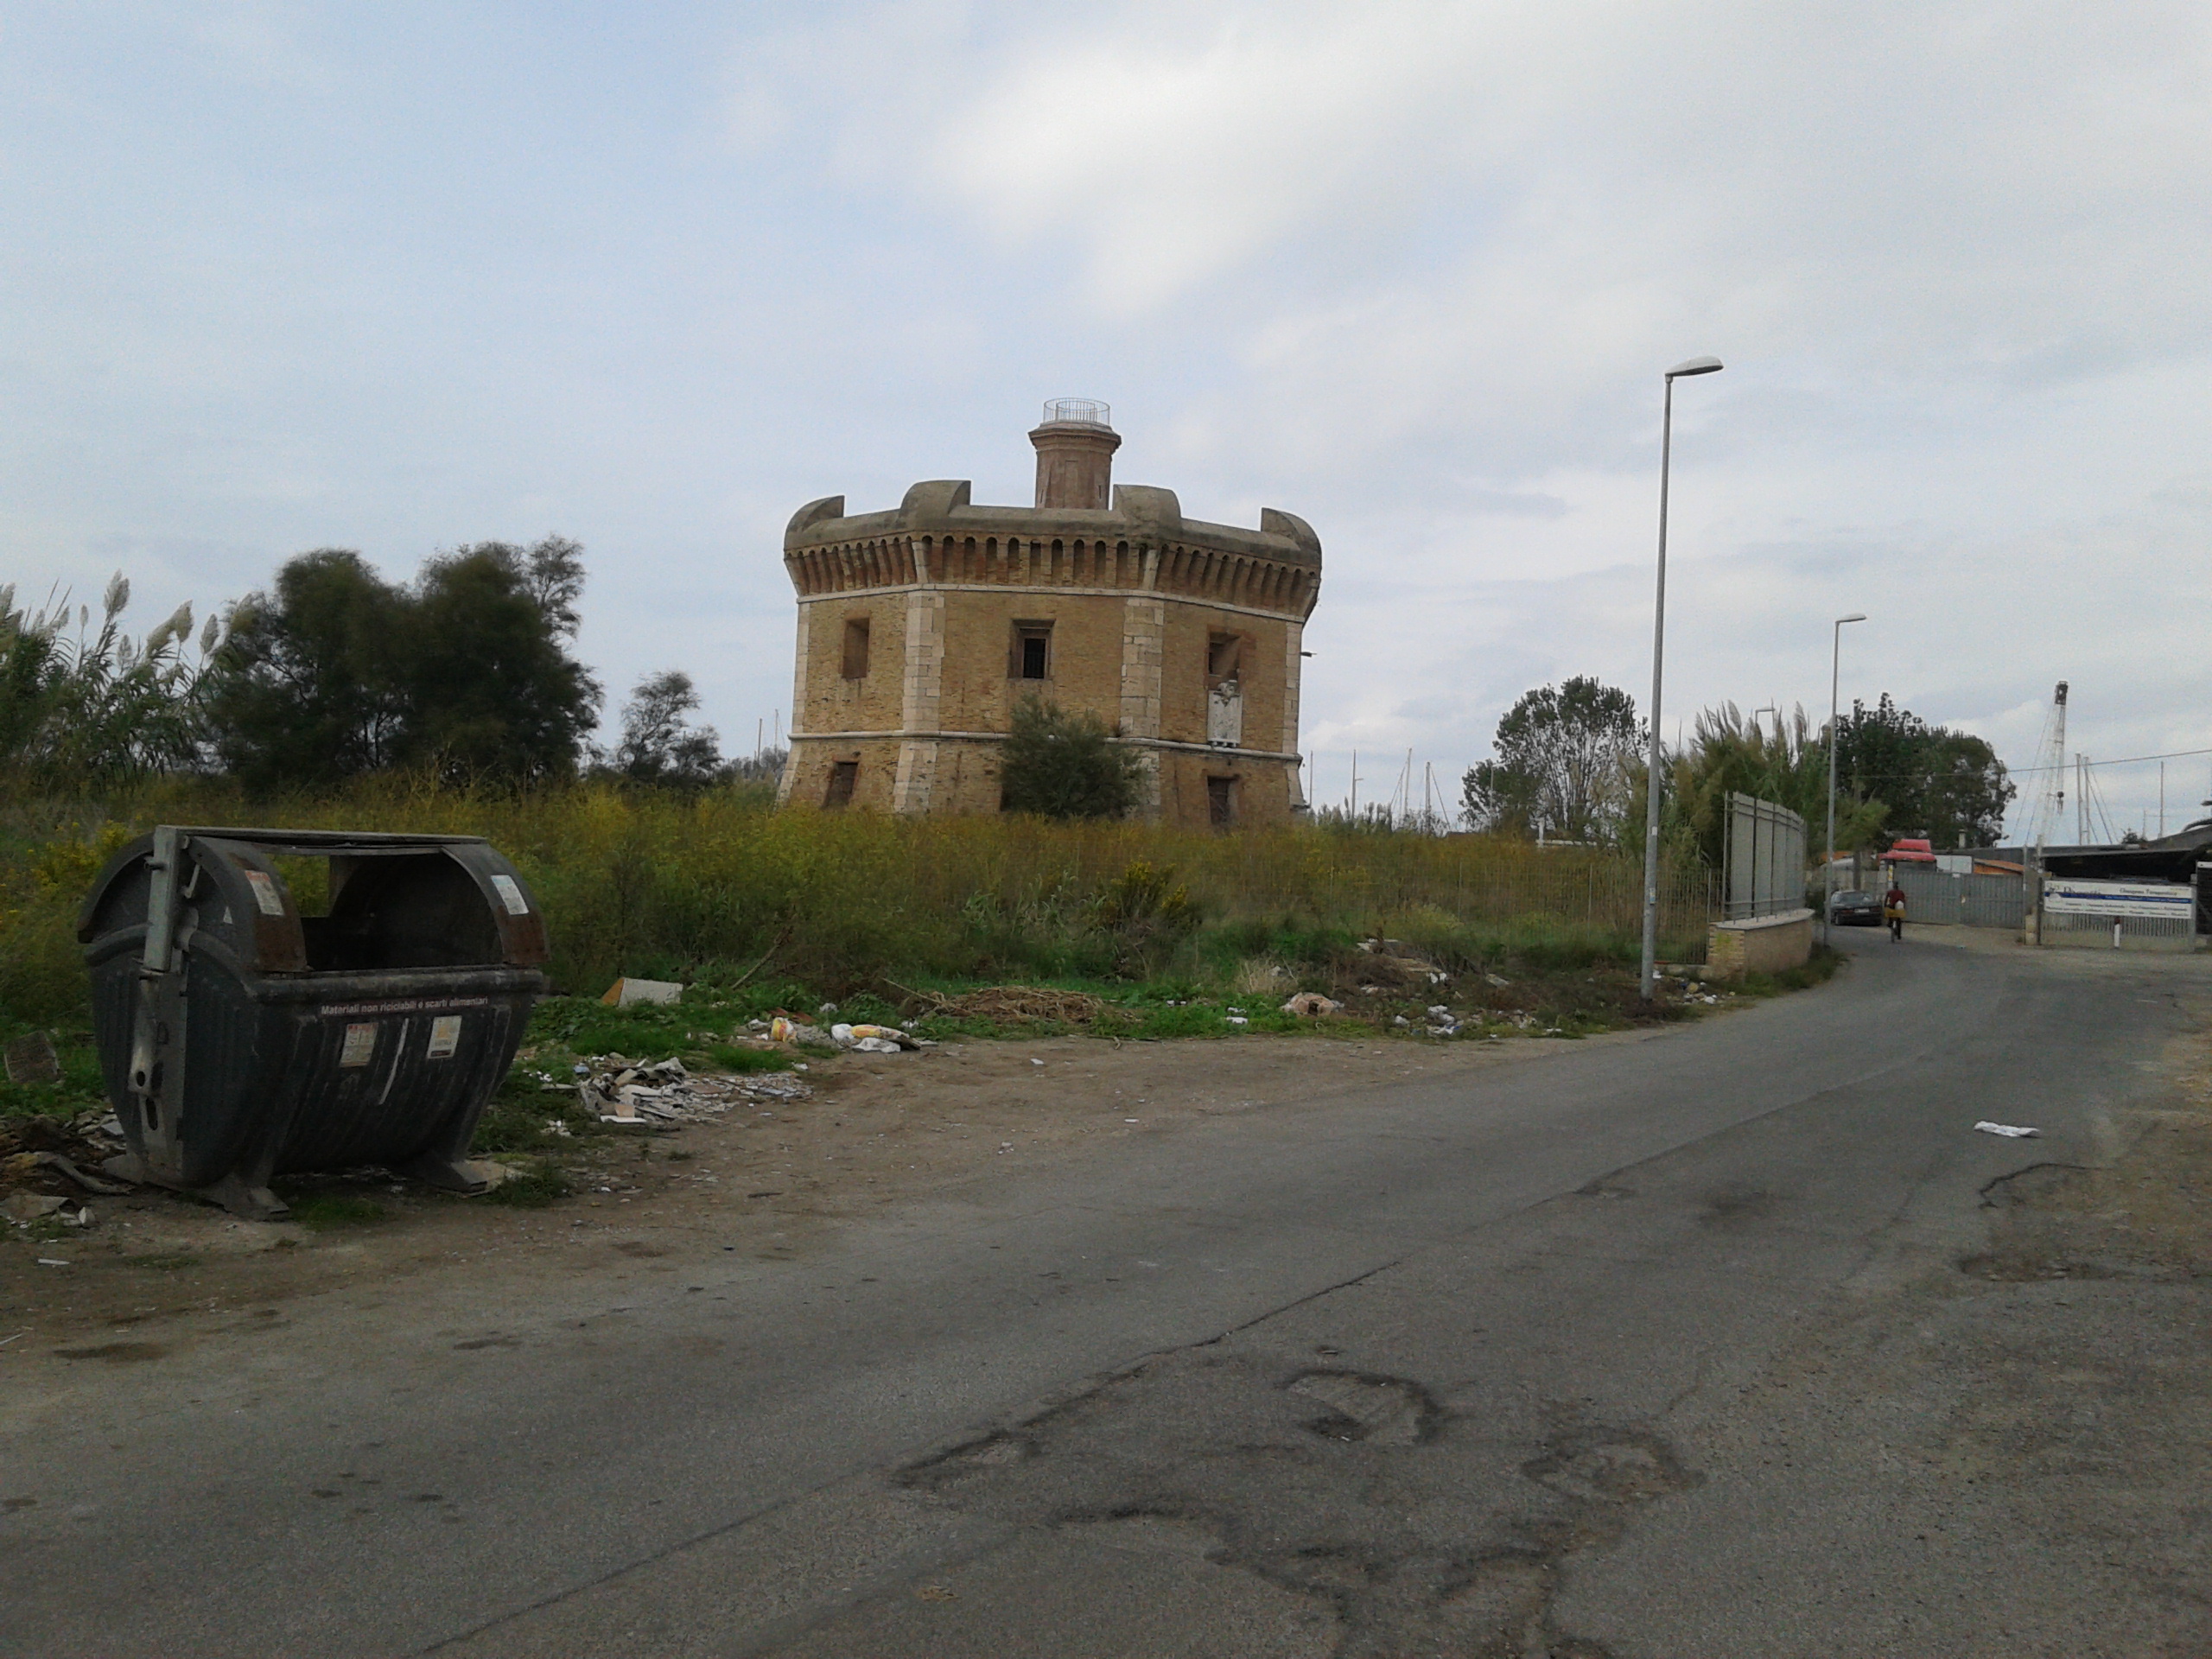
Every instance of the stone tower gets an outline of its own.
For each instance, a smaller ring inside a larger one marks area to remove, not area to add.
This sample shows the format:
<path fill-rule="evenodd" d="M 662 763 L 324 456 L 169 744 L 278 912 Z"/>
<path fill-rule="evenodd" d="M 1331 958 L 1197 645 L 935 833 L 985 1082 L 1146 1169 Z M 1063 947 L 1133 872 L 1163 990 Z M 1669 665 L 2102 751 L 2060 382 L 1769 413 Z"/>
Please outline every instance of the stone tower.
<path fill-rule="evenodd" d="M 1318 596 L 1322 550 L 1303 519 L 1268 508 L 1255 531 L 1185 519 L 1171 490 L 1110 484 L 1118 445 L 1105 404 L 1058 399 L 1029 435 L 1037 453 L 1036 503 L 1031 509 L 972 505 L 966 480 L 917 483 L 896 510 L 848 516 L 841 496 L 802 507 L 785 531 L 785 559 L 799 607 L 790 753 L 779 797 L 787 803 L 921 813 L 999 811 L 998 756 L 1016 706 L 1027 696 L 1096 715 L 1143 760 L 1145 817 L 1192 827 L 1281 823 L 1306 810 L 1297 743 L 1302 630 Z"/>

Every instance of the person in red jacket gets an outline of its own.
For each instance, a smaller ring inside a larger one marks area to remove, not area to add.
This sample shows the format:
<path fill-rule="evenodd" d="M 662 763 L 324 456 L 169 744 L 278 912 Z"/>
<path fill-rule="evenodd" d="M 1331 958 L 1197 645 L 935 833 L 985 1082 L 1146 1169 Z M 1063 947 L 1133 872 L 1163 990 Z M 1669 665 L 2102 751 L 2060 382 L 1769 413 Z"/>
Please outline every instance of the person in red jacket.
<path fill-rule="evenodd" d="M 1892 942 L 1901 942 L 1906 907 L 1906 895 L 1894 875 L 1891 886 L 1885 897 L 1885 913 Z"/>

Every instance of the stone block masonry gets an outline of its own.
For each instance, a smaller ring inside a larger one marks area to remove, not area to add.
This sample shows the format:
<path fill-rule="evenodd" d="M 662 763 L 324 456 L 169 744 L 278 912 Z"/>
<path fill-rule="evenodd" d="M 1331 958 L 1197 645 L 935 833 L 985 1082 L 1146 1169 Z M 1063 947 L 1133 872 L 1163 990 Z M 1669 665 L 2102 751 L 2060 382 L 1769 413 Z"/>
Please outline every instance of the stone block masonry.
<path fill-rule="evenodd" d="M 1095 715 L 1143 758 L 1144 817 L 1193 827 L 1279 823 L 1306 810 L 1297 740 L 1303 626 L 1319 596 L 1321 546 L 1305 521 L 1270 508 L 1255 531 L 1185 519 L 1172 491 L 1110 485 L 1111 456 L 1119 444 L 1099 405 L 1056 404 L 1030 437 L 1038 452 L 1038 503 L 1031 509 L 973 505 L 965 480 L 918 483 L 893 511 L 849 516 L 840 496 L 803 507 L 786 529 L 785 562 L 799 601 L 790 758 L 779 791 L 786 804 L 916 813 L 999 811 L 998 757 L 1016 708 L 1027 696 Z"/>
<path fill-rule="evenodd" d="M 1748 972 L 1774 973 L 1804 965 L 1809 959 L 1813 938 L 1813 912 L 1806 908 L 1769 916 L 1712 924 L 1708 936 L 1707 975 L 1715 979 L 1738 979 Z"/>

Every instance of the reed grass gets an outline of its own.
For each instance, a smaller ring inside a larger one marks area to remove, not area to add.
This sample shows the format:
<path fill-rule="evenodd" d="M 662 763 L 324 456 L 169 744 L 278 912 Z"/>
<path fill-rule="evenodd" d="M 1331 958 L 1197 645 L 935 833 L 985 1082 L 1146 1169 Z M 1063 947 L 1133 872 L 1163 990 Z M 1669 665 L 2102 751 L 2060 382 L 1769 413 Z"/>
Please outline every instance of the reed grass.
<path fill-rule="evenodd" d="M 0 805 L 0 1023 L 73 1021 L 84 1014 L 86 983 L 73 931 L 75 909 L 108 854 L 156 822 L 482 835 L 513 861 L 540 900 L 555 940 L 551 976 L 559 990 L 593 995 L 620 974 L 728 983 L 749 969 L 834 998 L 871 988 L 1025 981 L 1123 982 L 1176 976 L 1211 985 L 1255 984 L 1255 962 L 1294 973 L 1380 934 L 1471 964 L 1498 957 L 1558 967 L 1634 959 L 1642 873 L 1616 855 L 1492 837 L 1333 833 L 1307 826 L 1218 835 L 1122 823 L 1071 823 L 1023 817 L 901 818 L 867 813 L 776 809 L 759 786 L 684 797 L 593 784 L 524 794 L 439 785 L 424 778 L 385 775 L 326 795 L 255 802 L 224 785 L 174 780 L 95 803 L 22 798 Z M 1664 887 L 1662 933 L 1672 957 L 1701 957 L 1710 882 L 1696 868 L 1674 872 Z"/>

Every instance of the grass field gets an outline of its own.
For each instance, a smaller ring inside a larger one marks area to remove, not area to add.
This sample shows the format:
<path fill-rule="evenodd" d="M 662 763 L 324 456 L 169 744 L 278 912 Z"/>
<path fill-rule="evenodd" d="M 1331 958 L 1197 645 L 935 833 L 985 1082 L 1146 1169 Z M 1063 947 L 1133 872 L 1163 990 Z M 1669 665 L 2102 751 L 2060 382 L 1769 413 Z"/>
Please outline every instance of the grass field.
<path fill-rule="evenodd" d="M 536 893 L 553 933 L 555 999 L 541 1008 L 531 1040 L 566 1052 L 690 1052 L 712 1064 L 756 1065 L 743 1048 L 693 1039 L 704 1015 L 728 1032 L 765 1010 L 837 1002 L 856 1017 L 900 1018 L 927 1006 L 917 995 L 1013 982 L 1087 990 L 1107 1005 L 1091 1028 L 1122 1036 L 1234 1035 L 1298 1025 L 1274 1010 L 1292 989 L 1343 994 L 1365 1021 L 1388 1025 L 1421 1000 L 1411 988 L 1360 998 L 1363 939 L 1395 938 L 1491 996 L 1494 1013 L 1567 1033 L 1630 1020 L 1641 872 L 1611 854 L 1496 839 L 1289 829 L 1216 836 L 1136 825 L 776 811 L 757 788 L 686 798 L 584 786 L 526 795 L 459 791 L 385 778 L 330 797 L 256 803 L 219 785 L 169 783 L 110 802 L 17 801 L 0 808 L 0 1039 L 39 1028 L 56 1033 L 65 1065 L 60 1085 L 0 1086 L 0 1114 L 56 1113 L 98 1103 L 74 911 L 111 852 L 156 822 L 479 834 L 512 858 Z M 1694 868 L 1669 878 L 1662 906 L 1662 957 L 1701 958 L 1707 878 Z M 637 1010 L 616 1016 L 588 1000 L 620 975 L 681 980 L 694 988 L 664 1030 Z"/>

